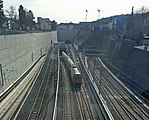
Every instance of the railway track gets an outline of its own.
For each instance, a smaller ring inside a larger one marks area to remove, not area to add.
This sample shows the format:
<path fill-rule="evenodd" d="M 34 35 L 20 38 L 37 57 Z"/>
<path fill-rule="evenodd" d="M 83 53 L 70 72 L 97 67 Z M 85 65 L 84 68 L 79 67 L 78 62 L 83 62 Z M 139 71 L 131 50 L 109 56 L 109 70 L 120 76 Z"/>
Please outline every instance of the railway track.
<path fill-rule="evenodd" d="M 89 100 L 89 97 L 87 93 L 85 92 L 83 86 L 81 90 L 82 91 L 76 92 L 77 100 L 79 105 L 81 117 L 81 120 L 88 120 L 86 119 L 94 120 L 95 119 L 94 116 L 91 104 Z"/>
<path fill-rule="evenodd" d="M 105 120 L 109 120 L 110 119 L 108 115 L 107 114 L 106 112 L 105 114 L 105 109 L 102 104 L 99 96 L 99 89 L 97 92 L 95 89 L 95 85 L 94 87 L 92 83 L 94 83 L 90 81 L 92 80 L 86 80 L 85 83 L 86 84 L 85 87 L 87 91 L 89 99 L 90 99 L 90 103 L 92 106 L 92 110 L 94 114 L 93 118 L 99 120 L 97 119 Z M 112 116 L 111 119 L 112 120 Z"/>
<path fill-rule="evenodd" d="M 149 119 L 149 114 L 145 111 L 139 106 L 140 103 L 135 100 L 135 97 L 131 97 L 133 96 L 125 90 L 124 89 L 113 77 L 109 74 L 105 68 L 102 68 L 102 77 L 101 75 L 101 69 L 100 71 L 97 67 L 95 74 L 96 78 L 96 82 L 97 86 L 101 88 L 102 86 L 102 94 L 107 101 L 108 105 L 110 105 L 109 107 L 111 111 L 111 112 L 115 118 L 124 119 L 145 119 L 143 120 Z M 100 65 L 101 65 L 101 63 L 97 63 Z M 99 77 L 100 75 L 101 77 Z M 101 82 L 103 83 L 100 83 Z"/>
<path fill-rule="evenodd" d="M 48 66 L 46 70 L 42 81 L 41 86 L 39 89 L 39 91 L 35 99 L 35 101 L 31 110 L 28 117 L 28 120 L 33 119 L 38 119 L 38 118 L 40 115 L 43 103 L 45 97 L 44 97 L 46 92 L 47 86 L 48 88 L 49 83 L 48 83 L 51 76 L 49 73 L 50 69 L 50 64 L 48 64 Z M 50 60 L 48 63 L 49 63 L 52 61 Z"/>
<path fill-rule="evenodd" d="M 127 115 L 130 119 L 149 119 L 149 115 L 139 106 L 140 103 L 133 99 L 132 96 L 128 95 L 130 94 L 128 93 L 123 89 L 122 88 L 119 84 L 116 84 L 118 83 L 114 81 L 114 79 L 107 74 L 103 74 L 103 78 L 105 75 L 106 77 L 107 78 L 103 79 L 103 85 L 108 87 L 109 91 L 112 91 L 113 98 L 114 98 L 118 100 L 117 103 L 119 103 L 119 104 L 123 110 Z M 116 95 L 116 98 L 115 97 Z"/>
<path fill-rule="evenodd" d="M 17 82 L 17 87 L 14 83 L 15 86 L 13 87 L 12 85 L 11 90 L 11 91 L 10 93 L 8 88 L 8 90 L 9 94 L 6 93 L 7 95 L 8 96 L 4 95 L 6 97 L 2 97 L 3 99 L 0 104 L 0 120 L 5 120 L 14 119 L 16 115 L 19 110 L 20 107 L 24 101 L 27 95 L 30 90 L 31 86 L 34 84 L 36 75 L 39 68 L 43 62 L 39 62 L 37 66 L 34 67 L 36 68 L 31 67 L 32 70 L 30 70 L 32 74 L 29 77 L 28 75 L 24 76 L 23 75 L 24 80 L 20 81 Z M 44 59 L 42 57 L 42 60 L 41 61 Z"/>
<path fill-rule="evenodd" d="M 102 119 L 102 120 L 106 119 L 106 120 L 110 119 L 108 115 L 107 114 L 106 112 L 105 114 L 105 109 L 102 104 L 100 100 L 98 92 L 96 91 L 94 86 L 92 82 L 92 78 L 90 76 L 89 78 L 88 68 L 86 68 L 86 64 L 84 64 L 83 59 L 81 55 L 82 54 L 77 54 L 76 50 L 74 48 L 73 51 L 75 54 L 71 55 L 75 57 L 73 58 L 78 58 L 75 60 L 77 64 L 82 72 L 81 73 L 83 77 L 83 84 L 84 82 L 83 86 L 82 84 L 81 93 L 79 93 L 85 97 L 81 99 L 84 99 L 84 104 L 86 104 L 86 108 L 84 109 L 86 109 L 88 118 L 86 119 L 94 119 L 92 120 L 98 119 Z"/>
<path fill-rule="evenodd" d="M 22 101 L 22 97 L 23 99 L 24 97 L 27 93 L 28 89 L 29 89 L 33 82 L 32 77 L 31 79 L 32 81 L 30 82 L 26 82 L 25 84 L 25 81 L 23 87 L 22 85 L 20 89 L 19 87 L 19 91 L 16 91 L 14 95 L 12 95 L 10 99 L 12 100 L 10 102 L 9 100 L 6 104 L 8 105 L 4 106 L 1 106 L 0 119 L 4 120 L 2 119 L 8 120 L 13 118 L 15 113 L 20 105 Z"/>
<path fill-rule="evenodd" d="M 81 87 L 81 89 L 74 86 L 72 83 L 69 72 L 68 68 L 63 69 L 65 65 L 61 65 L 62 72 L 59 74 L 63 74 L 61 75 L 61 79 L 63 76 L 63 79 L 61 80 L 60 81 L 59 95 L 57 111 L 57 118 L 58 120 L 62 119 L 87 120 L 106 119 L 107 120 L 111 118 L 105 112 L 105 111 L 101 101 L 100 102 L 99 94 L 96 92 L 94 87 L 91 81 L 87 71 L 83 64 L 80 56 L 76 55 L 77 54 L 73 51 L 69 52 L 69 53 L 71 57 L 75 61 L 76 65 L 80 70 L 83 77 L 83 83 Z M 70 52 L 74 52 L 73 54 Z M 62 84 L 61 82 L 62 80 L 63 80 Z M 63 63 L 62 61 L 61 63 Z"/>
<path fill-rule="evenodd" d="M 90 103 L 88 101 L 87 92 L 86 94 L 84 90 L 84 92 L 78 88 L 77 88 L 73 85 L 69 75 L 68 72 L 68 70 L 64 68 L 63 64 L 62 66 L 62 70 L 63 78 L 62 76 L 63 80 L 62 89 L 63 92 L 59 94 L 62 94 L 62 102 L 61 100 L 62 104 L 61 107 L 59 106 L 58 108 L 61 108 L 61 113 L 59 110 L 59 114 L 61 114 L 61 116 L 58 116 L 58 119 L 68 120 L 66 119 L 73 120 L 86 120 L 91 119 L 93 120 L 91 116 L 92 114 L 90 110 L 91 109 L 89 105 Z"/>
<path fill-rule="evenodd" d="M 80 115 L 77 103 L 75 97 L 74 91 L 73 90 L 71 81 L 70 77 L 68 73 L 69 72 L 66 66 L 67 65 L 62 63 L 64 62 L 61 63 L 60 78 L 60 85 L 59 89 L 58 102 L 57 120 L 74 120 L 78 119 L 79 120 L 80 116 Z"/>
<path fill-rule="evenodd" d="M 136 111 L 131 110 L 130 105 L 129 106 L 126 102 L 128 101 L 124 100 L 127 98 L 123 97 L 117 93 L 117 91 L 109 86 L 109 83 L 108 83 L 104 81 L 103 83 L 102 81 L 102 86 L 104 93 L 105 91 L 107 95 L 110 96 L 109 98 L 116 111 L 119 116 L 119 118 L 124 120 L 127 119 L 142 119 L 142 117 L 140 117 L 139 113 L 136 113 Z"/>
<path fill-rule="evenodd" d="M 63 90 L 62 88 L 63 92 L 63 97 L 62 95 L 63 101 L 63 111 L 62 109 L 63 113 L 62 116 L 63 120 L 68 120 L 66 119 L 75 120 L 74 108 L 74 104 L 73 93 L 71 89 L 70 83 L 71 81 L 69 79 L 68 74 L 67 76 L 66 72 L 67 74 L 66 69 L 65 70 L 63 65 L 62 69 L 63 73 L 62 71 L 63 76 L 62 77 L 64 85 L 63 83 Z"/>
<path fill-rule="evenodd" d="M 55 75 L 58 75 L 54 72 L 56 72 L 56 68 L 55 66 L 56 64 L 54 60 L 54 55 L 52 58 L 52 54 L 50 52 L 52 52 L 51 50 L 48 55 L 47 57 L 48 57 L 46 61 L 45 66 L 46 66 L 43 74 L 42 75 L 43 77 L 40 76 L 41 81 L 40 86 L 40 87 L 37 94 L 31 109 L 30 110 L 30 111 L 27 118 L 29 120 L 36 120 L 45 118 L 45 116 L 43 112 L 48 112 L 43 110 L 48 109 L 46 108 L 47 102 L 49 97 L 46 96 L 49 95 L 48 92 L 52 87 L 52 83 L 53 85 L 53 90 L 54 88 L 54 83 L 55 85 L 54 81 L 56 77 Z"/>
<path fill-rule="evenodd" d="M 94 120 L 94 113 L 92 109 L 92 108 L 88 94 L 85 89 L 85 87 L 81 87 L 81 91 L 80 88 L 73 85 L 69 72 L 68 67 L 67 69 L 66 64 L 62 64 L 61 71 L 62 71 L 61 76 L 63 81 L 62 86 L 62 91 L 63 92 L 59 91 L 59 98 L 62 93 L 61 99 L 62 97 L 62 100 L 59 99 L 60 102 L 62 102 L 62 104 L 59 103 L 58 109 L 59 107 L 58 114 L 58 119 L 62 119 L 67 120 L 67 119 L 76 120 L 86 120 L 91 119 L 89 120 Z"/>
<path fill-rule="evenodd" d="M 16 120 L 27 120 L 33 119 L 31 120 L 45 119 L 47 116 L 47 111 L 49 115 L 53 114 L 51 112 L 53 111 L 48 111 L 49 109 L 49 104 L 50 104 L 54 105 L 51 101 L 55 98 L 53 95 L 55 91 L 54 90 L 54 85 L 55 75 L 54 70 L 56 73 L 57 69 L 55 71 L 55 62 L 54 62 L 56 58 L 55 58 L 54 54 L 52 54 L 55 49 L 53 48 L 51 48 L 46 55 L 44 62 L 40 71 L 32 88 L 26 98 L 25 101 L 21 107 L 21 108 L 17 116 L 16 115 Z M 51 105 L 51 110 L 53 110 L 52 106 Z M 52 88 L 52 93 L 51 91 Z M 51 97 L 52 96 L 54 97 Z"/>

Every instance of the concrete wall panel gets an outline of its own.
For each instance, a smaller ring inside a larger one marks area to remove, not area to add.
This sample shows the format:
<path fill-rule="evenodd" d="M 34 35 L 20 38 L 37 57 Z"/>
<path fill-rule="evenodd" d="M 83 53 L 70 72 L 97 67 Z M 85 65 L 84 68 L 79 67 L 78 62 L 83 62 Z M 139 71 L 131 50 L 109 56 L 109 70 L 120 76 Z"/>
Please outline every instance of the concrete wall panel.
<path fill-rule="evenodd" d="M 78 30 L 74 29 L 67 29 L 65 30 L 58 30 L 58 40 L 61 42 L 65 42 L 66 40 L 70 40 L 70 41 L 74 39 L 76 36 L 78 32 Z"/>
<path fill-rule="evenodd" d="M 58 32 L 54 31 L 53 32 L 39 33 L 22 34 L 14 35 L 6 35 L 0 36 L 0 63 L 2 66 L 2 75 L 0 72 L 0 93 L 4 90 L 11 84 L 34 62 L 49 49 L 49 47 L 53 45 L 53 43 L 57 42 L 57 33 Z M 2 78 L 3 76 L 3 80 L 2 82 Z"/>

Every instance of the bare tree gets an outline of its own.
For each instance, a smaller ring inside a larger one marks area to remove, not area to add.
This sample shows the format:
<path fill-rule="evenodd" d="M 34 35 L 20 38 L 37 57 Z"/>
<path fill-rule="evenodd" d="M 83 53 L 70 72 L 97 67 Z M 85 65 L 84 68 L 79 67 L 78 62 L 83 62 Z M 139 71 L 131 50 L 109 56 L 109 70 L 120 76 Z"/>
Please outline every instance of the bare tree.
<path fill-rule="evenodd" d="M 141 6 L 143 7 L 135 11 L 137 12 L 134 13 L 138 14 L 141 14 L 149 12 L 149 9 L 144 7 L 145 6 Z"/>
<path fill-rule="evenodd" d="M 8 10 L 5 10 L 6 14 L 6 15 L 8 18 L 13 19 L 17 17 L 16 8 L 14 6 L 10 6 Z"/>
<path fill-rule="evenodd" d="M 9 23 L 7 23 L 9 27 L 9 29 L 16 29 L 18 25 L 17 26 L 18 23 L 17 22 L 18 16 L 17 15 L 16 8 L 14 6 L 10 6 L 8 10 L 5 10 L 7 18 L 7 22 Z"/>

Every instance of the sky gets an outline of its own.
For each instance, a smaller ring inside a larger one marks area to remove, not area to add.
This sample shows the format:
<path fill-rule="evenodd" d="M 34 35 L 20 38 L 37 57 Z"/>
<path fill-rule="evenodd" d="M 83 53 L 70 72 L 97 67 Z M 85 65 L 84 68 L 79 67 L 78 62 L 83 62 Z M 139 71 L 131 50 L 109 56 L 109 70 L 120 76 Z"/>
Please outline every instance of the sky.
<path fill-rule="evenodd" d="M 100 18 L 111 17 L 109 16 L 124 14 L 130 14 L 131 12 L 132 6 L 134 6 L 134 10 L 136 10 L 142 8 L 142 6 L 149 9 L 149 0 L 3 0 L 4 8 L 4 10 L 9 9 L 10 6 L 14 6 L 16 8 L 17 14 L 18 12 L 19 5 L 23 5 L 27 10 L 32 10 L 33 13 L 36 18 L 38 17 L 49 18 L 50 20 L 54 20 L 58 22 L 59 23 L 63 22 L 67 23 L 71 22 L 76 23 L 87 21 L 94 21 L 98 19 L 99 17 L 99 13 L 97 10 L 97 9 L 101 10 L 100 14 Z M 86 18 L 86 14 L 87 14 L 87 20 Z M 86 9 L 88 12 L 86 13 Z"/>

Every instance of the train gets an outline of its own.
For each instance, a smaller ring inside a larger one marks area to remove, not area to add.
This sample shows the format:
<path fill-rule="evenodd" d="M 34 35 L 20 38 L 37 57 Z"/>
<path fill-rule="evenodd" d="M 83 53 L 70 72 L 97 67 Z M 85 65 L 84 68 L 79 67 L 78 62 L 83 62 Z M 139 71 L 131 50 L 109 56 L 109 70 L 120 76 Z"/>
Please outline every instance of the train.
<path fill-rule="evenodd" d="M 69 69 L 72 82 L 75 87 L 81 87 L 82 83 L 82 76 L 80 72 L 75 64 L 69 56 L 64 52 L 62 52 L 62 56 Z"/>

